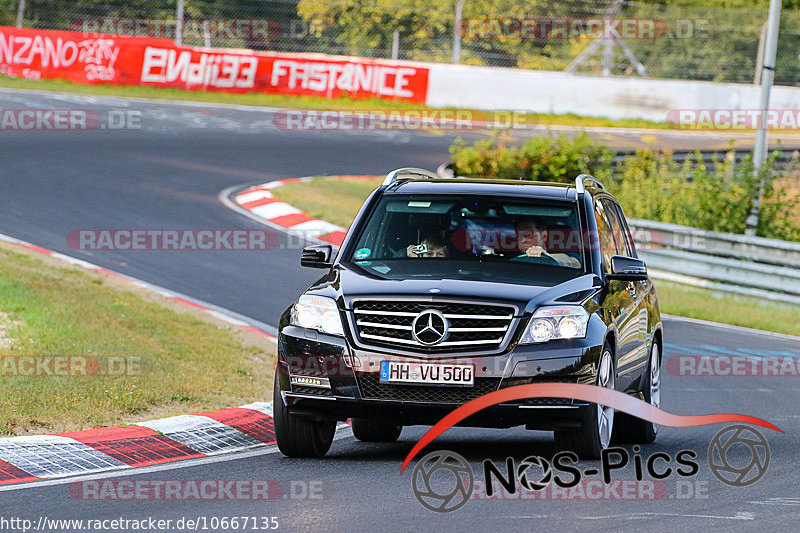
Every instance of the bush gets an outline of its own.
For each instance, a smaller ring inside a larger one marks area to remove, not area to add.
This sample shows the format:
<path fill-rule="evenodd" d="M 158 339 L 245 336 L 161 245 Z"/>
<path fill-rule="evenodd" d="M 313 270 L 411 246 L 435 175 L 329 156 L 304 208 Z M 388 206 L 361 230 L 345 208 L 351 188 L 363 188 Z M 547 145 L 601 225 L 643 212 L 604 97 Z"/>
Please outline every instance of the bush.
<path fill-rule="evenodd" d="M 586 133 L 582 132 L 573 139 L 563 133 L 556 137 L 550 136 L 539 136 L 526 139 L 520 147 L 506 147 L 503 135 L 497 135 L 494 139 L 479 140 L 469 147 L 461 138 L 457 139 L 450 149 L 457 174 L 468 176 L 483 176 L 504 179 L 523 179 L 537 181 L 554 182 L 567 181 L 582 173 L 591 173 L 600 179 L 610 177 L 614 153 L 603 145 L 592 141 Z"/>
<path fill-rule="evenodd" d="M 572 182 L 579 173 L 589 173 L 602 180 L 623 205 L 628 216 L 731 233 L 744 233 L 752 199 L 758 194 L 759 181 L 764 181 L 757 234 L 766 237 L 800 242 L 799 197 L 793 196 L 784 188 L 774 186 L 775 160 L 780 154 L 774 151 L 756 176 L 750 156 L 736 164 L 732 152 L 723 157 L 715 157 L 710 165 L 705 164 L 699 152 L 681 162 L 676 161 L 670 152 L 641 150 L 613 165 L 614 152 L 583 133 L 572 139 L 565 135 L 532 137 L 526 140 L 521 147 L 506 147 L 501 139 L 479 140 L 469 147 L 459 138 L 451 148 L 456 172 L 460 175 L 563 182 Z"/>
<path fill-rule="evenodd" d="M 782 189 L 776 189 L 773 185 L 774 159 L 779 156 L 778 152 L 773 153 L 756 177 L 751 157 L 747 157 L 738 165 L 733 162 L 733 152 L 721 159 L 716 158 L 710 167 L 704 164 L 699 153 L 679 164 L 667 153 L 641 151 L 625 159 L 618 167 L 613 180 L 607 185 L 624 206 L 629 216 L 666 222 L 731 233 L 744 233 L 752 199 L 758 194 L 758 182 L 764 179 L 765 185 L 762 193 L 758 232 L 762 236 L 787 240 L 800 240 L 800 227 L 792 219 L 791 215 L 798 207 L 798 201 L 790 196 Z"/>

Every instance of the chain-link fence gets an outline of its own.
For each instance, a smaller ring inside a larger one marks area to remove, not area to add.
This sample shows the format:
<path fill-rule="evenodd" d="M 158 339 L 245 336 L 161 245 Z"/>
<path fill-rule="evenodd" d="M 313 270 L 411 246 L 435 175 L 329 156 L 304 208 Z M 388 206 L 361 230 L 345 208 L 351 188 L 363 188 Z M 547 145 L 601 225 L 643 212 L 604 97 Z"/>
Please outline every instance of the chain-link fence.
<path fill-rule="evenodd" d="M 683 0 L 681 5 L 666 5 L 644 1 L 600 0 L 574 0 L 558 2 L 535 0 L 229 0 L 0 0 L 0 24 L 15 25 L 19 17 L 24 27 L 157 36 L 181 39 L 182 44 L 294 52 L 310 52 L 443 62 L 453 61 L 455 45 L 459 63 L 608 75 L 623 75 L 754 83 L 767 9 L 716 9 L 714 0 Z M 781 20 L 776 77 L 777 84 L 800 85 L 800 11 L 785 8 Z M 456 22 L 456 11 L 463 12 L 460 24 Z"/>

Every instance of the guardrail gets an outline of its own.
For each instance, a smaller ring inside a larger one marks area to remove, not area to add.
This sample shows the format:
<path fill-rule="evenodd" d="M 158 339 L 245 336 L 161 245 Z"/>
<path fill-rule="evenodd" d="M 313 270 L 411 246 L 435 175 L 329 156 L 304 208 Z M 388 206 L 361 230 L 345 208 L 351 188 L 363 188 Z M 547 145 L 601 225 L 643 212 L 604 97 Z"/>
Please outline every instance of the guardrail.
<path fill-rule="evenodd" d="M 800 243 L 718 232 L 683 226 L 638 219 L 629 219 L 639 256 L 646 261 L 651 276 L 657 279 L 664 279 L 729 292 L 756 296 L 774 300 L 800 304 Z"/>
<path fill-rule="evenodd" d="M 714 164 L 714 160 L 721 161 L 729 161 L 735 163 L 738 167 L 746 157 L 753 155 L 751 150 L 720 150 L 716 151 L 700 151 L 700 158 L 706 166 L 710 166 Z M 780 156 L 775 158 L 773 168 L 777 171 L 785 170 L 795 165 L 800 164 L 800 151 L 795 147 L 773 147 L 768 151 L 771 153 L 776 151 L 780 152 Z M 682 165 L 686 159 L 691 158 L 696 164 L 696 151 L 680 150 L 671 152 L 673 160 Z M 631 151 L 629 152 L 619 151 L 613 158 L 615 163 L 623 162 L 625 158 L 635 154 Z"/>

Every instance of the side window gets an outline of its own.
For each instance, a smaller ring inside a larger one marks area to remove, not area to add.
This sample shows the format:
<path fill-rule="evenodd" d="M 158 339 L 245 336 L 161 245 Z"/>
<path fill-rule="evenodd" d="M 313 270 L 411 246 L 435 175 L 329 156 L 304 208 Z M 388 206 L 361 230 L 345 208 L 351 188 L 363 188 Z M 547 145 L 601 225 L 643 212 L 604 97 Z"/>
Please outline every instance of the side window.
<path fill-rule="evenodd" d="M 607 273 L 611 271 L 611 257 L 617 254 L 614 234 L 607 215 L 603 206 L 600 201 L 595 201 L 595 212 L 598 230 L 598 237 L 602 255 L 603 261 L 602 267 L 603 271 Z"/>
<path fill-rule="evenodd" d="M 625 216 L 621 208 L 618 204 L 614 204 L 615 210 L 620 220 L 622 227 L 626 245 L 626 250 L 628 250 L 628 257 L 638 257 L 636 253 L 636 248 L 634 240 Z"/>
<path fill-rule="evenodd" d="M 624 229 L 621 222 L 616 204 L 606 199 L 602 199 L 601 201 L 605 209 L 606 214 L 608 215 L 617 246 L 617 255 L 621 255 L 630 257 L 632 253 L 629 242 L 627 242 Z"/>

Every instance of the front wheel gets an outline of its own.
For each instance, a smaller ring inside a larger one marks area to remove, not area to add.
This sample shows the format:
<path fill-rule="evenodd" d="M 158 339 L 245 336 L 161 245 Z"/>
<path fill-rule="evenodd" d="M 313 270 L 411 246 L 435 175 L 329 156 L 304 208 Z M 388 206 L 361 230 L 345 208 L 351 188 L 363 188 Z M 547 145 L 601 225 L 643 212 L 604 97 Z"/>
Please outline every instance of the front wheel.
<path fill-rule="evenodd" d="M 596 404 L 581 430 L 559 430 L 555 432 L 555 444 L 556 452 L 571 451 L 575 453 L 582 459 L 600 459 L 601 452 L 609 446 L 614 426 L 614 420 L 615 410 L 610 407 Z M 616 368 L 610 346 L 606 343 L 603 348 L 598 368 L 596 384 L 615 391 Z"/>
<path fill-rule="evenodd" d="M 284 456 L 296 458 L 317 458 L 322 457 L 330 450 L 336 427 L 336 423 L 333 419 L 320 421 L 300 419 L 291 415 L 282 400 L 277 373 L 274 384 L 273 405 L 273 415 L 276 439 L 279 449 Z"/>

